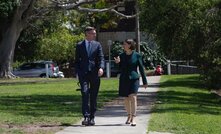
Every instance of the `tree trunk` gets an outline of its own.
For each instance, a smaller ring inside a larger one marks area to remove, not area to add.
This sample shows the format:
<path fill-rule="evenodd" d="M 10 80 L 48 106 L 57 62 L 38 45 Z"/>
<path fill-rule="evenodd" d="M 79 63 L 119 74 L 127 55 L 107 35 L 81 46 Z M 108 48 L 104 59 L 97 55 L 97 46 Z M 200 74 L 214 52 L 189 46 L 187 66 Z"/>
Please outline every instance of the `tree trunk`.
<path fill-rule="evenodd" d="M 14 75 L 11 74 L 11 64 L 13 60 L 13 55 L 16 43 L 17 40 L 20 35 L 20 34 L 22 30 L 22 26 L 17 24 L 19 23 L 16 21 L 12 21 L 12 23 L 7 26 L 5 32 L 2 37 L 2 39 L 0 43 L 0 78 L 10 78 Z"/>
<path fill-rule="evenodd" d="M 14 51 L 16 43 L 19 37 L 22 30 L 23 30 L 27 23 L 27 18 L 29 17 L 32 7 L 33 9 L 33 2 L 34 4 L 35 0 L 23 0 L 20 6 L 19 6 L 13 10 L 13 15 L 5 20 L 4 26 L 1 26 L 0 41 L 0 78 L 13 78 L 14 76 L 11 72 L 11 64 L 13 61 Z"/>

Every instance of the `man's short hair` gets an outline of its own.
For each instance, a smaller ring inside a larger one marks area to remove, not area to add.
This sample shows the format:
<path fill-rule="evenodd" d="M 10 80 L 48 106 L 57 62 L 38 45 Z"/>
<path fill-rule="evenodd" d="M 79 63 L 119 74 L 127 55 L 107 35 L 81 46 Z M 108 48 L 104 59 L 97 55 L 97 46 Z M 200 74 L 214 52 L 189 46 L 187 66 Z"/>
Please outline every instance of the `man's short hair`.
<path fill-rule="evenodd" d="M 87 28 L 86 26 L 85 33 L 87 33 L 88 31 L 97 30 L 93 27 L 88 26 Z"/>

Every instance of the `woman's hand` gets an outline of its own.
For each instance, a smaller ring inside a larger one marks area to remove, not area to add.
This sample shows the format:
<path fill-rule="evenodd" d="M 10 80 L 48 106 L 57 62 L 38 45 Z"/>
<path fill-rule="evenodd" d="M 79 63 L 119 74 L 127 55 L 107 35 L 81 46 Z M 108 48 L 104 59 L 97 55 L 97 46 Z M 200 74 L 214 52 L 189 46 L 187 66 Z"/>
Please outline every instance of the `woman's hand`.
<path fill-rule="evenodd" d="M 115 63 L 119 63 L 120 61 L 120 57 L 118 56 L 119 57 L 114 57 Z"/>
<path fill-rule="evenodd" d="M 146 89 L 148 86 L 149 85 L 145 84 L 142 86 Z"/>

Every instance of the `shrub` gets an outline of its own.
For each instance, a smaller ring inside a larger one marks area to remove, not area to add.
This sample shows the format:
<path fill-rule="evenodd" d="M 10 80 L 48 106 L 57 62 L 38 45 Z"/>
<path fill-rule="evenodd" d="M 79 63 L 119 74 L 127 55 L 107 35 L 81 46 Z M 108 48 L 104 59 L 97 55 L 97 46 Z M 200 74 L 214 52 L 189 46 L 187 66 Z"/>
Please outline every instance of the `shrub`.
<path fill-rule="evenodd" d="M 200 56 L 200 62 L 201 66 L 200 67 L 202 71 L 202 77 L 205 81 L 205 84 L 210 88 L 217 89 L 221 89 L 221 55 L 220 56 L 221 50 L 221 39 L 219 39 L 219 40 L 207 46 L 208 47 L 204 50 Z"/>
<path fill-rule="evenodd" d="M 166 63 L 166 59 L 162 53 L 157 49 L 157 50 L 150 49 L 150 48 L 146 42 L 141 42 L 140 48 L 141 52 L 140 52 L 143 57 L 143 62 L 146 69 L 152 69 L 158 65 L 160 65 L 164 66 Z M 121 45 L 122 43 L 118 41 L 115 41 L 112 46 L 111 50 L 111 54 L 112 58 L 117 56 L 124 51 L 123 50 L 123 49 Z"/>

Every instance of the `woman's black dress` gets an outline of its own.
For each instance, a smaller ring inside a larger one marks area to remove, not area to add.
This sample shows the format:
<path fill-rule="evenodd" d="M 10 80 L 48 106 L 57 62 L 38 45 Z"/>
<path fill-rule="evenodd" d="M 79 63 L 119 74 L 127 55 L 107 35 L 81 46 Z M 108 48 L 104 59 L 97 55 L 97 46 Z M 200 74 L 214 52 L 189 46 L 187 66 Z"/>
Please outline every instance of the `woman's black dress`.
<path fill-rule="evenodd" d="M 129 76 L 129 71 L 130 73 L 129 67 L 131 64 L 132 53 L 131 55 L 127 55 L 124 53 L 121 57 L 121 65 L 120 63 L 121 72 L 119 84 L 119 96 L 125 97 L 129 97 L 127 96 L 133 93 L 137 93 L 138 92 L 139 84 L 139 78 L 137 79 L 130 79 Z"/>

